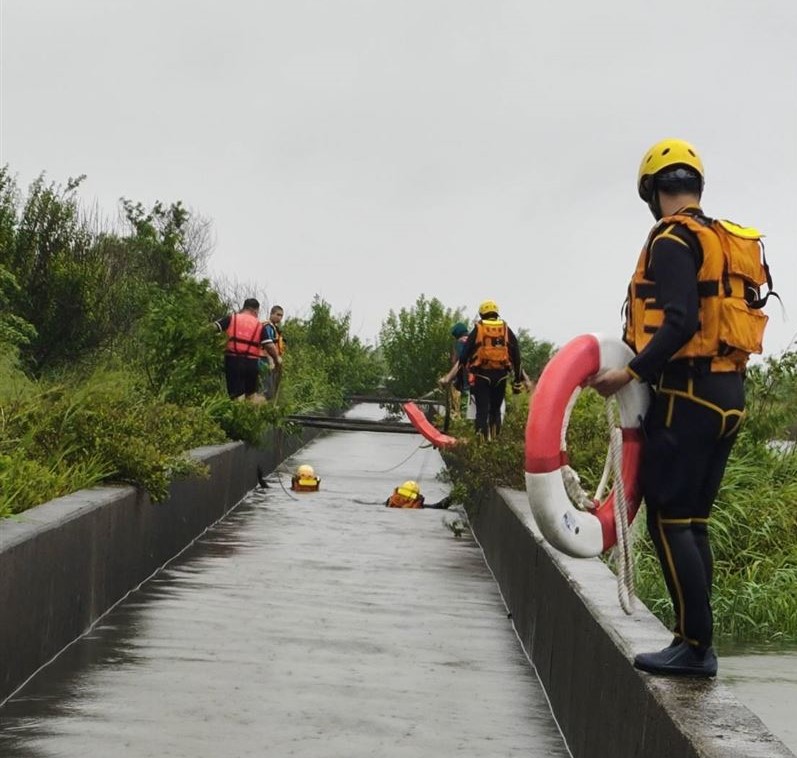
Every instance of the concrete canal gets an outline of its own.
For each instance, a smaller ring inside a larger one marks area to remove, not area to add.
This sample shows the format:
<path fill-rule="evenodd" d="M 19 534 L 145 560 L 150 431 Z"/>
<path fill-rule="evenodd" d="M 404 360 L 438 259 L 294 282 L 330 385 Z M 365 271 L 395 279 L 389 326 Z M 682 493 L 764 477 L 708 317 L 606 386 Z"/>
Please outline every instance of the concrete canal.
<path fill-rule="evenodd" d="M 255 491 L 218 524 L 98 622 L 96 626 L 29 681 L 0 711 L 0 755 L 33 758 L 124 755 L 185 758 L 263 756 L 494 756 L 555 757 L 569 755 L 535 674 L 521 649 L 496 586 L 479 549 L 467 531 L 458 538 L 448 525 L 458 514 L 435 510 L 407 511 L 387 509 L 382 504 L 394 486 L 408 478 L 418 479 L 430 501 L 446 494 L 435 478 L 442 461 L 415 436 L 353 432 L 328 434 L 314 441 L 270 477 L 268 489 Z M 289 472 L 299 462 L 311 463 L 323 479 L 319 493 L 288 492 Z"/>

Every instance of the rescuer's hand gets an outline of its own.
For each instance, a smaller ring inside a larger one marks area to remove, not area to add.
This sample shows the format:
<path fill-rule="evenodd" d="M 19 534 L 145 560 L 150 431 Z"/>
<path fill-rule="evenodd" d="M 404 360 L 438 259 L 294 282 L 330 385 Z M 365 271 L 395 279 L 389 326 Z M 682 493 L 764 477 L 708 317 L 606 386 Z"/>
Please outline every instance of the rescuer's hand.
<path fill-rule="evenodd" d="M 587 380 L 587 386 L 593 387 L 602 397 L 608 397 L 614 394 L 621 389 L 633 379 L 632 375 L 624 369 L 607 369 L 594 375 Z"/>
<path fill-rule="evenodd" d="M 450 382 L 451 380 L 447 377 L 449 376 L 443 376 L 438 379 L 438 384 L 441 388 L 445 388 Z"/>

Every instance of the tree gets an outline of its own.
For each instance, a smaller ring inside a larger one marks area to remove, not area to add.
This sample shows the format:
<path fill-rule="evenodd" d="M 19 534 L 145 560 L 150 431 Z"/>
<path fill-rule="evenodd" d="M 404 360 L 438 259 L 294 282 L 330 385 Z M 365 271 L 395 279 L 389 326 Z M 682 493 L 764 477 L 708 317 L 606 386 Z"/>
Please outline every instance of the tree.
<path fill-rule="evenodd" d="M 310 316 L 306 319 L 296 318 L 286 319 L 284 326 L 287 348 L 284 382 L 285 390 L 281 399 L 297 407 L 304 407 L 311 398 L 313 405 L 329 408 L 341 407 L 346 394 L 370 391 L 378 386 L 384 373 L 384 367 L 377 351 L 365 345 L 355 336 L 350 336 L 350 313 L 334 316 L 330 304 L 316 295 L 311 306 Z"/>
<path fill-rule="evenodd" d="M 516 333 L 521 355 L 522 366 L 531 379 L 537 381 L 545 366 L 557 349 L 554 344 L 546 341 L 538 340 L 530 335 L 527 329 L 519 328 Z"/>
<path fill-rule="evenodd" d="M 0 170 L 0 265 L 5 269 L 3 289 L 4 307 L 12 316 L 3 318 L 5 332 L 15 331 L 22 361 L 37 374 L 82 360 L 87 356 L 123 343 L 152 303 L 164 294 L 175 290 L 202 266 L 212 241 L 208 222 L 194 217 L 178 202 L 170 205 L 156 202 L 150 211 L 128 200 L 120 201 L 128 228 L 125 233 L 106 229 L 80 209 L 77 193 L 84 176 L 68 180 L 65 185 L 46 181 L 42 174 L 31 185 L 23 201 L 6 166 Z"/>
<path fill-rule="evenodd" d="M 169 292 L 161 292 L 153 300 L 146 314 L 141 320 L 133 342 L 139 350 L 139 360 L 152 390 L 165 400 L 181 404 L 200 404 L 205 397 L 221 392 L 223 371 L 222 358 L 226 338 L 211 324 L 223 305 L 207 280 L 199 281 L 188 279 Z"/>
<path fill-rule="evenodd" d="M 398 314 L 391 310 L 380 331 L 381 348 L 388 372 L 387 385 L 392 393 L 399 396 L 416 397 L 424 394 L 435 388 L 438 378 L 450 369 L 453 343 L 451 333 L 452 325 L 463 318 L 461 309 L 455 310 L 447 309 L 436 297 L 428 301 L 422 293 L 412 308 L 402 308 Z"/>

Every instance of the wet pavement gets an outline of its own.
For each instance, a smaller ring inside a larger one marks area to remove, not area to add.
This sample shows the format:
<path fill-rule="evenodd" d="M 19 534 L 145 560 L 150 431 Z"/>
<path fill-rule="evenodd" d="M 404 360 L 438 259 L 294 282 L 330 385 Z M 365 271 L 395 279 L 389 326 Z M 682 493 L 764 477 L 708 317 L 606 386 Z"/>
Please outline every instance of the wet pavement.
<path fill-rule="evenodd" d="M 99 622 L 92 632 L 67 649 L 0 710 L 0 755 L 33 758 L 124 755 L 184 758 L 266 756 L 360 757 L 471 756 L 559 757 L 568 755 L 535 675 L 519 646 L 494 581 L 468 531 L 458 538 L 447 524 L 459 516 L 447 511 L 386 509 L 382 504 L 394 487 L 409 478 L 418 479 L 428 500 L 441 499 L 447 490 L 433 478 L 442 465 L 438 455 L 414 436 L 353 432 L 322 436 L 281 467 L 266 490 L 254 492 L 225 519 Z M 299 463 L 311 463 L 322 478 L 320 493 L 289 493 L 289 472 Z"/>
<path fill-rule="evenodd" d="M 759 651 L 749 654 L 724 655 L 720 657 L 720 674 L 723 683 L 730 687 L 738 699 L 754 712 L 775 735 L 797 756 L 797 724 L 794 719 L 797 714 L 797 649 L 779 651 Z"/>

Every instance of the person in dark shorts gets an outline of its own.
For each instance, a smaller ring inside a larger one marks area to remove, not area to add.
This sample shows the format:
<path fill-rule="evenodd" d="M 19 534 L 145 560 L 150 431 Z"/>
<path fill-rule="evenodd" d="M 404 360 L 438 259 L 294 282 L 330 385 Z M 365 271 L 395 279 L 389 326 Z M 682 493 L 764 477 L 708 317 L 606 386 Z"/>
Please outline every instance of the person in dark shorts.
<path fill-rule="evenodd" d="M 259 373 L 259 362 L 263 353 L 263 343 L 266 338 L 265 327 L 259 320 L 259 302 L 254 298 L 247 298 L 239 312 L 230 314 L 215 322 L 216 327 L 227 335 L 227 341 L 225 349 L 225 375 L 228 394 L 231 399 L 246 399 L 251 402 L 260 403 L 265 401 L 264 396 L 258 393 Z"/>

